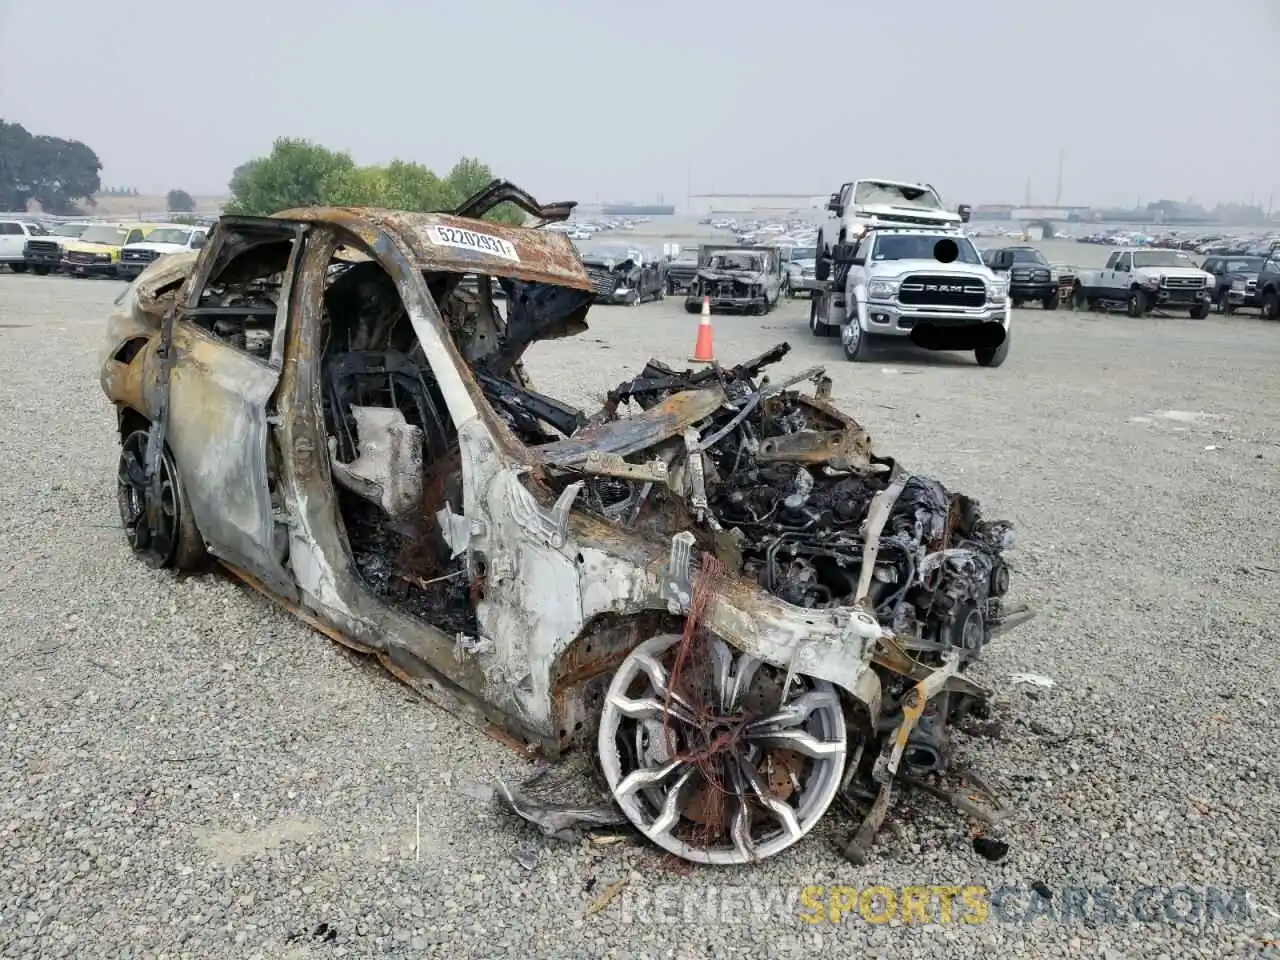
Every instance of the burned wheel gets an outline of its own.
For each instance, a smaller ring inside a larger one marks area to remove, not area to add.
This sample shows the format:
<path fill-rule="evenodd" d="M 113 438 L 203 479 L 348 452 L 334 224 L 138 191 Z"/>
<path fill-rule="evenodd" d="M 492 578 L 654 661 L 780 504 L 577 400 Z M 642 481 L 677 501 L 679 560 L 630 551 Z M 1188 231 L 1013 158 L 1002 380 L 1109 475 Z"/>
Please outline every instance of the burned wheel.
<path fill-rule="evenodd" d="M 663 635 L 644 642 L 625 659 L 614 677 L 604 703 L 598 740 L 599 760 L 615 800 L 632 823 L 653 842 L 685 860 L 713 864 L 744 864 L 775 855 L 803 838 L 823 816 L 840 787 L 847 750 L 846 725 L 838 694 L 830 683 L 796 675 L 784 690 L 784 673 L 713 638 L 694 638 L 686 650 L 679 635 Z"/>
<path fill-rule="evenodd" d="M 148 484 L 146 470 L 149 435 L 148 430 L 135 430 L 126 437 L 122 445 L 117 478 L 119 510 L 127 539 L 133 552 L 153 567 L 186 570 L 197 569 L 206 558 L 204 544 L 197 530 L 179 474 L 167 449 L 160 459 L 160 501 L 155 530 L 147 522 L 146 509 Z"/>

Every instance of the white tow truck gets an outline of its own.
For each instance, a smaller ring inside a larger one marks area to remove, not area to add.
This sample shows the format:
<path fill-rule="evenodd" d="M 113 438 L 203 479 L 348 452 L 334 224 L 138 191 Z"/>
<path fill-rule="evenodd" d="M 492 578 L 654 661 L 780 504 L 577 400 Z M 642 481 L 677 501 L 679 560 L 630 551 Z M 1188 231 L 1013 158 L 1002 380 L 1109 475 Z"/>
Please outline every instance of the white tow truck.
<path fill-rule="evenodd" d="M 823 276 L 815 283 L 809 323 L 814 336 L 839 336 L 848 360 L 865 360 L 878 341 L 888 344 L 895 338 L 929 350 L 973 351 L 979 365 L 998 368 L 1006 359 L 1010 348 L 1012 310 L 1008 279 L 991 271 L 962 227 L 968 211 L 947 212 L 933 187 L 890 181 L 859 181 L 845 185 L 828 205 L 836 217 L 823 228 L 839 241 L 826 245 L 821 233 L 818 242 L 818 265 Z M 896 204 L 891 202 L 896 192 L 903 196 Z"/>

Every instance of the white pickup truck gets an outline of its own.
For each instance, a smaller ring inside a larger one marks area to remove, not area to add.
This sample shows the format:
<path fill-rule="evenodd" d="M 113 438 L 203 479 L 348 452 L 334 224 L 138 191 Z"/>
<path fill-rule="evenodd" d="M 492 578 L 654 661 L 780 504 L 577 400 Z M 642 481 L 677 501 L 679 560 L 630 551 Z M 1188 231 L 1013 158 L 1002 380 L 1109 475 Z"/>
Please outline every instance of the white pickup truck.
<path fill-rule="evenodd" d="M 832 215 L 819 230 L 816 245 L 815 279 L 825 281 L 831 276 L 834 247 L 853 243 L 870 227 L 889 225 L 961 228 L 969 219 L 970 207 L 961 204 L 955 212 L 947 210 L 938 191 L 929 184 L 877 179 L 863 179 L 845 183 L 830 197 L 826 207 Z"/>
<path fill-rule="evenodd" d="M 1217 278 L 1199 268 L 1187 254 L 1172 250 L 1118 250 L 1112 252 L 1101 270 L 1080 270 L 1073 285 L 1072 298 L 1076 309 L 1093 309 L 1113 303 L 1124 303 L 1129 316 L 1142 317 L 1153 308 L 1187 310 L 1195 320 L 1208 316 Z"/>
<path fill-rule="evenodd" d="M 41 224 L 33 220 L 14 218 L 0 218 L 0 263 L 8 266 L 13 273 L 23 273 L 27 271 L 27 264 L 24 252 L 27 241 L 33 237 L 45 237 L 48 232 Z"/>

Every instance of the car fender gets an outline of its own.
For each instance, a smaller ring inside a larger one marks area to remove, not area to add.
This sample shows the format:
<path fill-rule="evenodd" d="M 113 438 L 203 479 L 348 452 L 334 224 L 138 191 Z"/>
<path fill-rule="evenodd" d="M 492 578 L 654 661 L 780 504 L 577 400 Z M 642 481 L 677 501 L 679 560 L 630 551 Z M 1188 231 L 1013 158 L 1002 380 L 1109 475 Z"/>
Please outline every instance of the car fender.
<path fill-rule="evenodd" d="M 869 328 L 868 296 L 865 278 L 850 277 L 846 292 L 845 321 L 849 322 L 849 304 L 852 303 L 854 307 L 854 315 L 861 329 L 865 330 Z"/>

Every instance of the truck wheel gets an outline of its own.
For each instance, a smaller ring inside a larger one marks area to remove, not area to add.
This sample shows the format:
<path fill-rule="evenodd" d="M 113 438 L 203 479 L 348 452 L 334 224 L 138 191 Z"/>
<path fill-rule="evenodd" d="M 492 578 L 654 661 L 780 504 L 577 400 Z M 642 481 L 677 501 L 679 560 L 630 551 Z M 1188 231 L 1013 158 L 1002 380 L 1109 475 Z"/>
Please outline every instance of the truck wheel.
<path fill-rule="evenodd" d="M 666 293 L 665 285 L 659 285 L 656 289 L 654 295 L 654 301 L 664 301 Z"/>
<path fill-rule="evenodd" d="M 48 265 L 34 265 L 32 269 L 35 275 L 42 276 L 48 276 L 51 272 L 51 267 Z"/>
<path fill-rule="evenodd" d="M 1011 298 L 1011 302 L 1014 309 L 1021 309 L 1023 305 L 1023 300 L 1020 298 Z"/>
<path fill-rule="evenodd" d="M 818 305 L 818 301 L 816 298 L 811 301 L 811 307 L 809 317 L 809 328 L 813 336 L 821 338 L 832 336 L 832 331 L 830 325 L 819 320 Z"/>
<path fill-rule="evenodd" d="M 701 308 L 700 303 L 696 302 L 690 302 L 686 301 L 685 305 L 686 313 L 695 314 L 699 313 Z"/>
<path fill-rule="evenodd" d="M 823 230 L 820 230 L 816 240 L 815 279 L 820 280 L 826 280 L 830 277 L 831 262 L 830 258 L 825 249 Z"/>
<path fill-rule="evenodd" d="M 844 353 L 848 360 L 856 362 L 866 360 L 870 352 L 869 337 L 861 328 L 856 319 L 840 329 L 841 336 Z"/>
<path fill-rule="evenodd" d="M 1007 357 L 1011 341 L 1011 330 L 1006 330 L 1006 335 L 1003 341 L 999 346 L 992 348 L 980 348 L 975 351 L 975 357 L 978 364 L 984 367 L 998 367 L 1002 365 Z"/>
<path fill-rule="evenodd" d="M 1280 293 L 1273 291 L 1265 294 L 1262 303 L 1262 317 L 1269 320 L 1274 320 L 1280 317 Z"/>
<path fill-rule="evenodd" d="M 1057 310 L 1060 303 L 1059 293 L 1055 292 L 1042 299 L 1042 305 L 1044 310 L 1051 311 Z"/>
<path fill-rule="evenodd" d="M 12 273 L 19 274 L 26 273 L 28 266 L 26 263 L 11 263 L 9 266 Z"/>
<path fill-rule="evenodd" d="M 1075 284 L 1072 289 L 1072 305 L 1075 310 L 1079 311 L 1091 309 L 1092 305 L 1086 295 L 1084 290 L 1079 284 Z"/>
<path fill-rule="evenodd" d="M 1150 308 L 1148 295 L 1143 291 L 1139 289 L 1132 289 L 1127 302 L 1127 315 L 1135 318 L 1144 317 Z"/>

